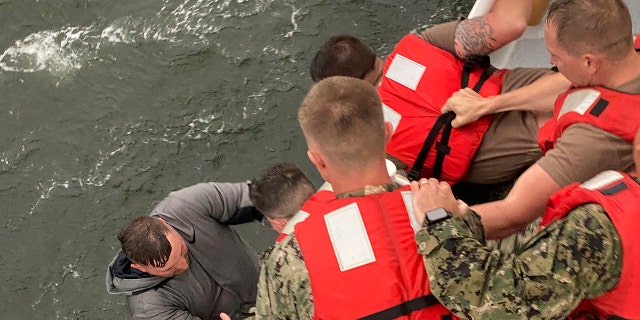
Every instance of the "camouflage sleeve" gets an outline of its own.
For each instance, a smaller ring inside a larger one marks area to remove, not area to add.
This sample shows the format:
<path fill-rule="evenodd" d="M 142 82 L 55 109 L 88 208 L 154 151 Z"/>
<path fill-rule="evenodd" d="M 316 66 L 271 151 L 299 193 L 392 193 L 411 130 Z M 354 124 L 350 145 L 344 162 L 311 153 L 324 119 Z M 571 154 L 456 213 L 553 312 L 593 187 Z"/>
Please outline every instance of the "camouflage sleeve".
<path fill-rule="evenodd" d="M 290 235 L 281 242 L 276 244 L 273 250 L 269 253 L 261 267 L 258 286 L 258 293 L 256 305 L 256 319 L 311 319 L 314 311 L 309 276 L 298 243 L 294 236 Z"/>
<path fill-rule="evenodd" d="M 444 222 L 424 227 L 416 236 L 420 254 L 424 254 L 424 260 L 431 284 L 432 293 L 451 311 L 464 318 L 487 319 L 519 318 L 524 319 L 564 319 L 582 299 L 601 295 L 615 286 L 619 279 L 622 262 L 621 257 L 622 250 L 618 234 L 601 206 L 594 204 L 587 204 L 574 209 L 566 218 L 552 223 L 528 241 L 512 255 L 502 256 L 499 251 L 491 251 L 473 236 L 469 223 L 459 217 L 454 217 Z"/>

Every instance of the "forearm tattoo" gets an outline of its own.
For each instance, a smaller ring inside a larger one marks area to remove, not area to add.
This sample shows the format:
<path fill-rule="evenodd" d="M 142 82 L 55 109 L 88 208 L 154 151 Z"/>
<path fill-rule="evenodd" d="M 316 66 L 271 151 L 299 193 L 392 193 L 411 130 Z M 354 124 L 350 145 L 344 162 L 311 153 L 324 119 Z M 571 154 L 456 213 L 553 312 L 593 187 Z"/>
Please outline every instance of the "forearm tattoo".
<path fill-rule="evenodd" d="M 472 55 L 486 55 L 499 48 L 502 46 L 495 38 L 495 31 L 493 27 L 482 18 L 470 19 L 461 21 L 456 28 L 454 39 L 456 54 L 459 58 L 464 59 Z"/>

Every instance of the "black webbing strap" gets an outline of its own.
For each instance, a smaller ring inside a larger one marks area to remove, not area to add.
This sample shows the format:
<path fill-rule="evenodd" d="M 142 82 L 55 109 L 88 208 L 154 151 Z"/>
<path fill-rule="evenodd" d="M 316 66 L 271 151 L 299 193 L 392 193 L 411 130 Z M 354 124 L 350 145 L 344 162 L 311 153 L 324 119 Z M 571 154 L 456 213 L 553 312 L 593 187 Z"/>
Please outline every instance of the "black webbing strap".
<path fill-rule="evenodd" d="M 434 178 L 439 179 L 442 172 L 442 168 L 445 156 L 449 154 L 452 148 L 449 145 L 449 140 L 452 129 L 451 121 L 455 118 L 455 113 L 454 116 L 447 122 L 442 130 L 442 135 L 440 141 L 436 145 L 436 155 L 432 175 Z"/>
<path fill-rule="evenodd" d="M 423 296 L 402 303 L 400 304 L 361 318 L 358 320 L 383 320 L 394 319 L 411 313 L 412 312 L 435 305 L 440 302 L 431 294 Z"/>
<path fill-rule="evenodd" d="M 442 168 L 445 156 L 450 153 L 451 149 L 448 144 L 452 128 L 451 122 L 455 117 L 455 113 L 449 112 L 442 115 L 438 118 L 429 132 L 417 157 L 412 167 L 407 176 L 410 181 L 416 180 L 420 177 L 423 166 L 429 151 L 434 143 L 438 133 L 442 130 L 442 138 L 436 145 L 436 157 L 431 177 L 439 179 L 442 172 Z M 478 81 L 473 88 L 474 92 L 479 92 L 482 87 L 496 69 L 490 65 L 489 57 L 485 56 L 483 57 L 475 57 L 466 61 L 463 67 L 461 82 L 461 87 L 464 88 L 468 87 L 470 73 L 479 67 L 484 69 Z"/>
<path fill-rule="evenodd" d="M 484 69 L 483 73 L 473 89 L 475 92 L 479 92 L 482 87 L 484 83 L 493 73 L 496 69 L 490 64 L 490 60 L 489 56 L 472 56 L 467 59 L 464 64 L 462 71 L 461 84 L 461 88 L 465 88 L 469 86 L 469 78 L 471 73 L 478 68 Z"/>
<path fill-rule="evenodd" d="M 437 136 L 441 129 L 443 128 L 449 127 L 449 133 L 451 126 L 451 122 L 455 117 L 455 112 L 449 112 L 444 114 L 440 115 L 430 130 L 428 135 L 424 142 L 422 147 L 416 158 L 412 167 L 407 176 L 410 181 L 416 180 L 419 178 L 429 151 L 434 143 Z M 447 148 L 448 140 L 444 143 Z M 435 178 L 439 178 L 439 176 L 434 176 Z M 434 172 L 436 169 L 434 166 Z"/>

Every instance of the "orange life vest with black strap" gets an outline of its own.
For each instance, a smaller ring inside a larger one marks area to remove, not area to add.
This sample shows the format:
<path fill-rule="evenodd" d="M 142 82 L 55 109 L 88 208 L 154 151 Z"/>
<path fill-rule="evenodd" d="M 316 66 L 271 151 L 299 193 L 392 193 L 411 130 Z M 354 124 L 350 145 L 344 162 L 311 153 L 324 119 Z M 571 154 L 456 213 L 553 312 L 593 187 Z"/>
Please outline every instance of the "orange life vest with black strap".
<path fill-rule="evenodd" d="M 414 180 L 420 177 L 435 177 L 453 184 L 466 176 L 469 165 L 492 119 L 492 115 L 485 116 L 472 123 L 461 128 L 451 129 L 450 122 L 455 116 L 452 112 L 442 116 L 441 109 L 452 94 L 464 87 L 472 87 L 483 96 L 498 95 L 501 91 L 503 79 L 506 70 L 496 70 L 489 65 L 488 59 L 479 64 L 486 68 L 460 60 L 452 54 L 433 45 L 414 34 L 409 34 L 398 43 L 394 50 L 386 59 L 383 79 L 378 89 L 383 105 L 385 120 L 393 124 L 394 132 L 387 146 L 387 152 L 413 168 L 413 173 L 409 171 L 410 178 Z M 422 147 L 426 146 L 422 156 L 418 160 Z M 426 141 L 433 128 L 432 139 Z"/>
<path fill-rule="evenodd" d="M 590 300 L 584 300 L 569 318 L 574 319 L 640 319 L 640 265 L 640 236 L 637 225 L 640 215 L 640 184 L 627 174 L 615 171 L 606 171 L 579 186 L 577 182 L 553 194 L 548 204 L 541 225 L 545 226 L 555 220 L 564 218 L 569 212 L 578 206 L 587 203 L 597 203 L 602 206 L 616 228 L 622 244 L 622 270 L 619 282 L 614 288 L 603 295 Z"/>
<path fill-rule="evenodd" d="M 417 252 L 414 237 L 420 226 L 412 215 L 411 193 L 409 188 L 360 197 L 336 198 L 331 191 L 321 191 L 312 196 L 301 209 L 308 214 L 306 220 L 297 223 L 294 228 L 294 234 L 299 244 L 310 279 L 314 308 L 314 319 L 435 319 L 453 319 L 451 313 L 438 302 L 430 292 L 429 282 L 421 255 Z"/>
<path fill-rule="evenodd" d="M 538 140 L 540 147 L 544 153 L 553 148 L 557 140 L 566 128 L 575 123 L 586 123 L 616 135 L 632 143 L 635 134 L 640 125 L 640 104 L 640 94 L 632 94 L 620 92 L 600 87 L 587 87 L 585 88 L 573 88 L 562 94 L 557 98 L 554 107 L 554 116 L 550 119 L 540 128 Z"/>

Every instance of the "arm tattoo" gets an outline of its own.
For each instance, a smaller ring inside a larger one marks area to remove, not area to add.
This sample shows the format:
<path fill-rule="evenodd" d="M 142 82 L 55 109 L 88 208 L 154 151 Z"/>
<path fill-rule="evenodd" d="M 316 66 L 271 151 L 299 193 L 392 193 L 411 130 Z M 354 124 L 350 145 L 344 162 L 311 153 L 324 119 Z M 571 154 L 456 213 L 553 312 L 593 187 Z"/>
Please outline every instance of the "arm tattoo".
<path fill-rule="evenodd" d="M 461 21 L 456 28 L 454 39 L 456 55 L 461 59 L 465 59 L 472 55 L 486 55 L 499 48 L 503 45 L 495 39 L 495 31 L 493 27 L 482 18 L 477 19 L 470 19 Z"/>

